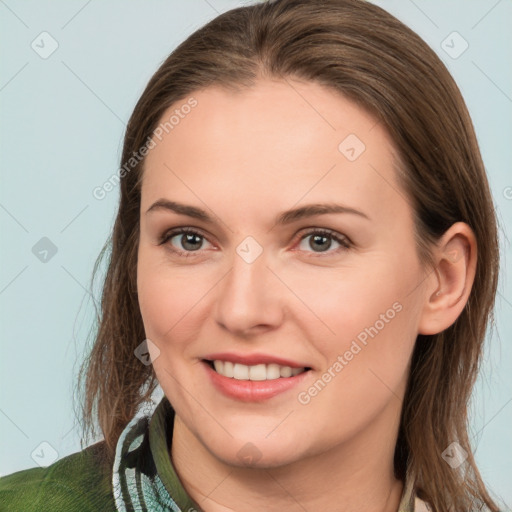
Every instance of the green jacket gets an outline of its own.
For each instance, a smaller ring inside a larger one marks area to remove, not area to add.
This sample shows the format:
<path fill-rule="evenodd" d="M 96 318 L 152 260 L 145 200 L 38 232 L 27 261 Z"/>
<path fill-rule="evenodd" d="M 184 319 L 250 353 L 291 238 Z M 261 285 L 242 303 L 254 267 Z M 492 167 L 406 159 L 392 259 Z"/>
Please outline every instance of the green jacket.
<path fill-rule="evenodd" d="M 104 440 L 59 460 L 45 468 L 36 467 L 20 471 L 0 478 L 0 512 L 114 512 L 119 511 L 198 512 L 202 509 L 188 496 L 175 471 L 169 455 L 170 451 L 174 412 L 164 396 L 151 418 L 137 415 L 124 429 L 118 441 L 113 465 L 108 464 L 104 457 Z M 428 510 L 413 494 L 412 481 L 405 484 L 399 512 L 423 512 Z"/>

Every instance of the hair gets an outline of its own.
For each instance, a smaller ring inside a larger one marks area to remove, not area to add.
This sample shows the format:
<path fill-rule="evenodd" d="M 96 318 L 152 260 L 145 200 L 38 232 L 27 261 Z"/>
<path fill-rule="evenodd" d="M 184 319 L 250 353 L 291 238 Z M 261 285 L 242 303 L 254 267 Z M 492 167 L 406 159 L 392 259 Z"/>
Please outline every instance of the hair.
<path fill-rule="evenodd" d="M 455 81 L 434 51 L 414 32 L 382 8 L 363 0 L 276 0 L 238 8 L 223 13 L 192 34 L 171 53 L 149 81 L 127 125 L 121 162 L 125 163 L 144 146 L 168 108 L 198 91 L 213 85 L 238 90 L 254 86 L 258 79 L 294 79 L 318 83 L 342 95 L 370 113 L 386 128 L 396 146 L 398 179 L 414 212 L 416 240 L 420 259 L 428 268 L 432 247 L 454 222 L 466 222 L 475 234 L 478 250 L 477 272 L 466 306 L 452 326 L 437 335 L 417 335 L 402 411 L 394 458 L 395 476 L 403 480 L 409 470 L 415 477 L 415 492 L 436 511 L 476 511 L 485 505 L 492 511 L 499 510 L 487 491 L 474 461 L 468 434 L 468 405 L 479 368 L 487 326 L 492 323 L 499 264 L 497 223 L 491 194 L 471 118 Z M 92 350 L 80 369 L 79 382 L 84 381 L 82 415 L 85 435 L 94 433 L 96 420 L 103 434 L 107 458 L 111 461 L 121 431 L 158 385 L 151 365 L 145 366 L 134 356 L 134 349 L 146 338 L 138 302 L 136 280 L 141 188 L 144 158 L 120 178 L 120 200 L 113 230 L 94 267 L 94 277 L 103 258 L 109 256 Z M 468 452 L 466 463 L 453 470 L 440 455 L 455 440 Z"/>

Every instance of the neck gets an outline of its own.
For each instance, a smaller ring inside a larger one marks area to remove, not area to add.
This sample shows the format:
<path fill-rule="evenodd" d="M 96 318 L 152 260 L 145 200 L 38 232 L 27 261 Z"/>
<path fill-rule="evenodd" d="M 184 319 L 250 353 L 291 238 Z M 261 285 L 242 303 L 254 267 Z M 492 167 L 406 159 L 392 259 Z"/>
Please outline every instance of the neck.
<path fill-rule="evenodd" d="M 205 512 L 245 511 L 249 512 L 263 510 L 273 511 L 292 510 L 313 512 L 317 511 L 358 512 L 365 510 L 379 512 L 397 512 L 403 491 L 403 483 L 394 477 L 393 460 L 398 425 L 396 421 L 390 421 L 390 416 L 384 414 L 364 430 L 357 433 L 353 438 L 327 451 L 280 467 L 264 468 L 246 468 L 228 464 L 215 457 L 182 422 L 179 417 L 175 417 L 171 458 L 182 483 L 191 497 Z M 391 413 L 396 419 L 396 410 Z"/>

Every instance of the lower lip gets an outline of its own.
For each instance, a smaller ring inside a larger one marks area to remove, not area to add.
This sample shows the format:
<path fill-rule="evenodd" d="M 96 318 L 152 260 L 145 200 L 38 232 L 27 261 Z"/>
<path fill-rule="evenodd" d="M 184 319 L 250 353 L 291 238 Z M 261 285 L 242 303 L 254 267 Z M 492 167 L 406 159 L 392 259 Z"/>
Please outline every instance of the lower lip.
<path fill-rule="evenodd" d="M 238 380 L 233 378 L 229 378 L 221 375 L 211 368 L 208 363 L 202 362 L 214 387 L 222 393 L 230 398 L 243 401 L 252 402 L 258 402 L 266 400 L 285 392 L 291 389 L 302 381 L 309 372 L 305 371 L 295 376 L 262 381 Z"/>

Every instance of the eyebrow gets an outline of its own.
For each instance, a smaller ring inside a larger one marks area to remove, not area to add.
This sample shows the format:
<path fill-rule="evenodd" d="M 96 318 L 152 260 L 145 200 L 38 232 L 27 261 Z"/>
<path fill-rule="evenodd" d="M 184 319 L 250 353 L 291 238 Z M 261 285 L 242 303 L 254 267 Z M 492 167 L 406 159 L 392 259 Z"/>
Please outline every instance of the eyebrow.
<path fill-rule="evenodd" d="M 303 206 L 280 213 L 275 220 L 275 224 L 284 225 L 292 223 L 305 218 L 318 215 L 347 213 L 357 215 L 368 220 L 371 220 L 365 213 L 359 210 L 338 204 L 330 203 L 322 204 L 316 203 Z M 149 207 L 146 213 L 159 210 L 166 210 L 194 218 L 212 225 L 215 221 L 206 211 L 200 208 L 165 199 L 159 199 Z"/>

